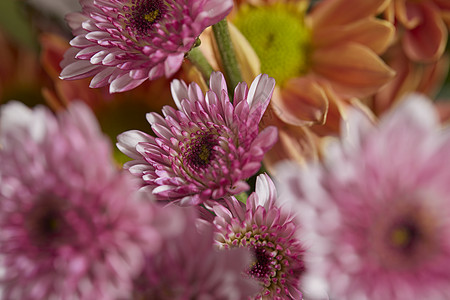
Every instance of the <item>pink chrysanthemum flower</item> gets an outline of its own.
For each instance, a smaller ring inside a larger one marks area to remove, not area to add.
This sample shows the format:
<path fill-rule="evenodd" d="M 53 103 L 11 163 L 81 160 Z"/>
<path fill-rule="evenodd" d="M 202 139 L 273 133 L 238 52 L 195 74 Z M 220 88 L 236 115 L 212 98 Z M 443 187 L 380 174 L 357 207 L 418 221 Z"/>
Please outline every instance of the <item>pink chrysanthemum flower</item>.
<path fill-rule="evenodd" d="M 250 249 L 254 255 L 254 262 L 247 272 L 249 276 L 260 281 L 261 289 L 259 294 L 252 299 L 302 299 L 302 294 L 298 288 L 300 277 L 304 270 L 303 257 L 304 250 L 295 236 L 298 227 L 292 220 L 292 216 L 276 206 L 277 195 L 273 183 L 267 174 L 259 175 L 256 182 L 256 191 L 249 196 L 246 205 L 240 202 L 233 197 L 227 200 L 227 207 L 218 204 L 213 207 L 216 216 L 213 222 L 216 227 L 216 243 L 222 248 L 233 248 L 237 247 Z"/>
<path fill-rule="evenodd" d="M 209 92 L 204 96 L 199 86 L 193 82 L 189 87 L 182 81 L 174 80 L 171 87 L 175 102 L 179 110 L 167 106 L 163 108 L 164 117 L 155 113 L 147 113 L 147 118 L 157 138 L 136 130 L 126 132 L 118 136 L 118 148 L 125 154 L 134 159 L 123 166 L 132 173 L 142 178 L 146 186 L 152 190 L 159 200 L 175 201 L 181 205 L 197 205 L 209 200 L 217 200 L 232 194 L 237 194 L 249 188 L 244 180 L 257 172 L 264 154 L 276 142 L 277 132 L 275 127 L 268 127 L 259 133 L 258 125 L 270 100 L 275 84 L 273 79 L 264 74 L 257 77 L 248 91 L 246 83 L 241 83 L 236 87 L 233 105 L 229 100 L 225 81 L 222 73 L 216 72 L 211 75 Z"/>
<path fill-rule="evenodd" d="M 95 75 L 92 80 L 90 86 L 94 88 L 110 85 L 110 92 L 120 92 L 130 90 L 148 79 L 152 80 L 162 76 L 171 77 L 180 67 L 185 55 L 193 46 L 197 38 L 205 28 L 216 23 L 225 17 L 230 11 L 234 2 L 230 0 L 190 0 L 186 1 L 174 0 L 80 0 L 83 12 L 68 14 L 67 19 L 75 37 L 70 43 L 72 48 L 66 52 L 65 57 L 61 64 L 63 69 L 60 75 L 61 79 L 76 79 L 89 77 Z"/>
<path fill-rule="evenodd" d="M 161 223 L 168 223 L 163 230 L 163 243 L 160 252 L 148 257 L 140 275 L 135 278 L 134 285 L 133 299 L 183 300 L 190 299 L 239 300 L 244 300 L 258 292 L 259 287 L 256 281 L 242 276 L 246 268 L 251 262 L 251 254 L 245 249 L 219 250 L 214 247 L 213 234 L 213 227 L 209 224 L 202 224 L 201 231 L 197 229 L 196 223 L 198 219 L 196 211 L 192 208 L 183 208 L 171 206 L 161 210 L 158 218 L 168 220 Z"/>
<path fill-rule="evenodd" d="M 67 112 L 60 113 L 57 118 L 46 108 L 40 107 L 33 110 L 18 102 L 12 102 L 1 107 L 0 129 L 0 257 L 2 272 L 0 276 L 0 285 L 3 299 L 116 299 L 131 292 L 131 279 L 138 271 L 144 260 L 145 252 L 156 251 L 161 239 L 151 223 L 153 210 L 147 201 L 138 201 L 136 180 L 126 172 L 118 172 L 111 159 L 111 145 L 107 138 L 102 135 L 93 114 L 82 104 L 73 104 Z"/>
<path fill-rule="evenodd" d="M 362 300 L 377 299 L 401 300 L 414 299 L 428 299 L 439 300 L 450 299 L 450 206 L 448 201 L 450 194 L 450 133 L 448 129 L 440 130 L 437 114 L 429 100 L 417 95 L 410 95 L 394 110 L 380 120 L 376 128 L 363 113 L 354 110 L 350 115 L 342 141 L 336 141 L 330 144 L 323 163 L 312 164 L 303 169 L 293 165 L 280 165 L 280 182 L 284 198 L 297 212 L 304 229 L 304 243 L 309 243 L 311 247 L 305 257 L 308 276 L 302 279 L 304 289 L 317 296 L 326 292 L 331 299 Z"/>

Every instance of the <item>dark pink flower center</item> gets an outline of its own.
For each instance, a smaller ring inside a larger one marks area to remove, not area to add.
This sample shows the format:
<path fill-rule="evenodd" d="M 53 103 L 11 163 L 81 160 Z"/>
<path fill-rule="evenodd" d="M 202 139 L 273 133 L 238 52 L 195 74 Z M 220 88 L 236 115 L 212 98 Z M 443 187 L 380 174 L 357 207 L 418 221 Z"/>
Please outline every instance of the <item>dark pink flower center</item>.
<path fill-rule="evenodd" d="M 185 160 L 189 166 L 195 169 L 201 169 L 207 167 L 210 163 L 210 161 L 215 158 L 215 153 L 214 146 L 218 145 L 217 137 L 212 134 L 208 134 L 203 136 L 200 136 L 190 141 L 189 147 L 187 149 L 185 153 Z"/>
<path fill-rule="evenodd" d="M 31 209 L 27 217 L 26 224 L 30 238 L 38 245 L 47 245 L 52 244 L 65 235 L 65 229 L 64 231 L 65 224 L 62 211 L 63 207 L 60 199 L 53 197 L 39 199 Z"/>
<path fill-rule="evenodd" d="M 163 2 L 159 0 L 132 0 L 131 15 L 131 24 L 137 33 L 141 35 L 146 35 L 152 29 L 154 24 L 162 18 L 167 9 Z"/>
<path fill-rule="evenodd" d="M 259 279 L 266 278 L 270 276 L 272 258 L 270 255 L 264 247 L 255 247 L 253 250 L 255 260 L 251 268 L 248 272 L 253 278 Z"/>
<path fill-rule="evenodd" d="M 421 234 L 420 230 L 417 225 L 413 222 L 409 221 L 405 221 L 400 223 L 393 227 L 390 233 L 390 237 L 391 245 L 396 249 L 406 254 L 413 252 L 418 243 L 420 243 L 421 238 Z"/>
<path fill-rule="evenodd" d="M 373 244 L 371 247 L 377 255 L 381 264 L 387 268 L 394 269 L 407 269 L 416 268 L 434 256 L 439 247 L 439 224 L 434 216 L 426 207 L 412 203 L 409 203 L 395 206 L 393 214 L 383 214 L 373 228 L 373 236 L 370 240 Z"/>

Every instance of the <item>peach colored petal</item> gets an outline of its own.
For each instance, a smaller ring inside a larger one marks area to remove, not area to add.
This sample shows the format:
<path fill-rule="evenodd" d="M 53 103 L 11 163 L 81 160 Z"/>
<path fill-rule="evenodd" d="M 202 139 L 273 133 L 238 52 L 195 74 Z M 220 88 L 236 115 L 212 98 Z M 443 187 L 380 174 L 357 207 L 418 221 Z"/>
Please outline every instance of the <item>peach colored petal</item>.
<path fill-rule="evenodd" d="M 421 21 L 422 15 L 419 7 L 415 5 L 411 5 L 407 0 L 395 0 L 394 3 L 395 15 L 398 21 L 407 29 L 411 29 L 417 26 Z"/>
<path fill-rule="evenodd" d="M 332 26 L 347 24 L 365 18 L 369 16 L 373 16 L 382 11 L 389 4 L 389 0 L 323 0 L 316 5 L 308 15 L 306 21 L 314 28 Z"/>
<path fill-rule="evenodd" d="M 332 135 L 338 136 L 340 132 L 341 123 L 347 109 L 349 100 L 343 98 L 338 96 L 331 88 L 327 86 L 322 86 L 328 99 L 328 108 L 326 117 L 326 121 L 321 125 L 314 125 L 310 127 L 310 130 L 317 135 L 322 137 Z"/>
<path fill-rule="evenodd" d="M 394 37 L 395 31 L 395 27 L 390 22 L 383 20 L 372 18 L 367 18 L 362 20 L 340 26 L 328 27 L 322 29 L 320 28 L 313 33 L 313 44 L 317 47 L 328 47 L 331 45 L 335 45 L 353 41 L 354 42 L 359 43 L 368 47 L 378 54 L 383 53 L 391 43 Z"/>
<path fill-rule="evenodd" d="M 199 38 L 200 38 L 201 43 L 199 47 L 199 48 L 207 60 L 214 70 L 218 70 L 219 68 L 218 62 L 213 43 L 214 43 L 214 39 L 212 29 L 213 28 L 209 27 L 203 31 Z"/>
<path fill-rule="evenodd" d="M 293 160 L 301 164 L 303 164 L 308 161 L 313 161 L 318 159 L 318 137 L 313 134 L 307 127 L 299 126 L 294 126 L 284 123 L 275 117 L 272 121 L 271 125 L 277 126 L 278 130 L 278 142 L 265 154 L 263 162 L 265 167 L 271 174 L 275 171 L 273 167 L 275 165 L 279 162 L 285 160 Z"/>
<path fill-rule="evenodd" d="M 437 92 L 439 88 L 441 88 L 444 82 L 449 70 L 449 56 L 444 54 L 439 60 L 433 63 L 424 65 L 420 64 L 420 66 L 423 66 L 423 75 L 421 76 L 421 80 L 417 88 L 417 91 L 428 95 L 433 95 Z"/>
<path fill-rule="evenodd" d="M 450 99 L 449 99 L 445 101 L 440 101 L 435 103 L 438 112 L 441 123 L 445 123 L 447 126 L 450 122 Z"/>
<path fill-rule="evenodd" d="M 194 66 L 193 64 L 188 61 L 186 61 L 182 64 L 181 69 L 183 74 L 188 80 L 186 81 L 191 82 L 196 82 L 199 86 L 203 92 L 205 92 L 209 90 L 209 86 L 206 82 L 203 76 L 199 70 L 199 69 Z"/>
<path fill-rule="evenodd" d="M 394 71 L 390 68 L 371 50 L 367 47 L 353 43 L 349 43 L 336 47 L 332 47 L 325 49 L 319 49 L 313 52 L 311 67 L 314 72 L 327 79 L 330 83 L 335 91 L 344 96 L 364 97 L 374 93 L 382 86 L 391 80 L 394 75 Z"/>
<path fill-rule="evenodd" d="M 438 13 L 432 6 L 425 3 L 420 3 L 418 4 L 410 4 L 410 6 L 415 5 L 420 5 L 422 15 L 421 22 L 415 28 L 405 32 L 405 35 L 403 41 L 404 51 L 412 60 L 424 62 L 436 60 L 444 53 L 448 33 L 445 25 Z"/>
<path fill-rule="evenodd" d="M 39 38 L 42 51 L 41 50 L 40 60 L 45 70 L 52 79 L 58 78 L 61 71 L 60 63 L 64 52 L 69 48 L 70 48 L 69 41 L 57 35 L 48 33 L 43 33 Z"/>
<path fill-rule="evenodd" d="M 441 16 L 443 21 L 446 23 L 447 27 L 450 27 L 450 10 L 448 11 L 441 11 Z"/>
<path fill-rule="evenodd" d="M 445 79 L 449 68 L 449 57 L 445 55 L 435 62 L 426 64 L 420 63 L 415 63 L 407 58 L 399 44 L 389 49 L 385 56 L 386 62 L 396 71 L 396 75 L 393 80 L 381 88 L 373 98 L 371 103 L 368 104 L 376 115 L 380 115 L 391 107 L 395 102 L 406 94 L 413 92 L 417 92 L 425 94 L 431 97 L 438 91 Z"/>
<path fill-rule="evenodd" d="M 395 20 L 395 5 L 394 1 L 390 1 L 385 10 L 383 11 L 383 15 L 386 20 L 393 24 L 394 24 Z"/>
<path fill-rule="evenodd" d="M 433 3 L 437 6 L 438 10 L 440 13 L 443 20 L 447 25 L 449 28 L 450 26 L 450 1 L 446 0 L 433 0 Z"/>
<path fill-rule="evenodd" d="M 421 79 L 421 74 L 411 61 L 406 57 L 401 47 L 398 44 L 394 47 L 390 48 L 386 54 L 386 60 L 389 65 L 396 73 L 395 77 L 375 94 L 373 98 L 373 102 L 369 104 L 376 115 L 380 115 L 391 107 L 394 102 L 405 94 L 416 89 Z"/>
<path fill-rule="evenodd" d="M 272 98 L 271 105 L 276 115 L 283 121 L 289 124 L 297 126 L 309 126 L 315 124 L 323 124 L 325 120 L 328 108 L 328 100 L 324 91 L 321 86 L 308 77 L 301 77 L 288 80 L 278 93 L 276 90 Z"/>

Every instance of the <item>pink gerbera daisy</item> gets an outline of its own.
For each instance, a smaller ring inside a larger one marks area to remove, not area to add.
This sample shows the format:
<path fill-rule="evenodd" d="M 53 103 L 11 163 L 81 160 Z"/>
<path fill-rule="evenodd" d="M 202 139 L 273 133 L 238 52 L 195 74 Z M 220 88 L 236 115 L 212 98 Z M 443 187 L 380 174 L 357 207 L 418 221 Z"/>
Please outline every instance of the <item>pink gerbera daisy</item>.
<path fill-rule="evenodd" d="M 196 223 L 198 221 L 196 211 L 192 208 L 183 208 L 172 206 L 163 208 L 160 212 L 158 218 L 167 220 L 160 223 L 170 223 L 163 230 L 163 243 L 160 253 L 149 255 L 141 272 L 134 280 L 133 299 L 177 300 L 198 299 L 225 300 L 244 300 L 258 292 L 258 286 L 256 281 L 242 276 L 251 261 L 251 255 L 246 249 L 222 250 L 216 249 L 213 244 L 213 229 L 210 223 L 202 225 L 200 232 L 197 228 Z"/>
<path fill-rule="evenodd" d="M 181 205 L 196 205 L 209 200 L 219 200 L 225 196 L 240 193 L 249 188 L 245 180 L 259 170 L 264 153 L 276 142 L 277 132 L 275 127 L 268 127 L 259 133 L 258 125 L 270 100 L 276 82 L 264 74 L 257 77 L 248 91 L 246 83 L 241 83 L 236 87 L 233 104 L 228 97 L 227 88 L 223 75 L 217 71 L 211 75 L 209 92 L 204 96 L 199 86 L 193 82 L 189 87 L 182 81 L 176 80 L 172 82 L 172 93 L 178 110 L 168 106 L 163 108 L 164 117 L 156 113 L 147 113 L 147 118 L 157 138 L 136 130 L 126 132 L 118 136 L 118 149 L 135 160 L 126 163 L 124 167 L 143 179 L 145 185 L 152 190 L 159 200 L 175 201 Z"/>
<path fill-rule="evenodd" d="M 300 277 L 304 270 L 303 257 L 304 250 L 295 236 L 298 227 L 292 220 L 292 216 L 275 205 L 277 198 L 275 187 L 269 176 L 264 174 L 257 177 L 256 191 L 249 196 L 246 205 L 232 197 L 227 202 L 228 208 L 217 204 L 212 208 L 216 215 L 213 222 L 216 227 L 216 243 L 222 248 L 232 248 L 237 247 L 249 249 L 254 253 L 254 262 L 247 272 L 249 276 L 256 279 L 260 282 L 261 290 L 253 299 L 302 299 L 302 294 L 298 288 Z"/>
<path fill-rule="evenodd" d="M 136 180 L 126 172 L 118 172 L 111 159 L 111 146 L 107 138 L 102 135 L 93 114 L 81 103 L 73 104 L 67 112 L 62 112 L 55 118 L 48 109 L 41 107 L 32 110 L 18 102 L 12 102 L 1 107 L 0 128 L 0 255 L 2 271 L 0 285 L 4 299 L 117 299 L 129 294 L 131 289 L 131 277 L 138 272 L 146 252 L 156 251 L 160 242 L 159 235 L 151 223 L 153 210 L 147 201 L 138 201 Z"/>
<path fill-rule="evenodd" d="M 450 299 L 450 206 L 448 201 L 450 194 L 450 133 L 448 129 L 441 130 L 437 114 L 429 100 L 417 95 L 410 95 L 394 110 L 380 120 L 378 126 L 374 126 L 365 115 L 353 110 L 345 127 L 343 140 L 331 143 L 327 149 L 324 162 L 310 165 L 306 168 L 290 165 L 280 165 L 279 177 L 285 201 L 297 212 L 305 230 L 303 239 L 312 246 L 305 258 L 308 274 L 301 282 L 316 295 L 320 290 L 327 293 L 331 299 L 361 300 L 378 299 L 402 300 L 413 299 L 426 299 L 441 300 Z"/>
<path fill-rule="evenodd" d="M 93 76 L 90 86 L 94 88 L 110 85 L 110 92 L 120 92 L 130 90 L 148 79 L 152 80 L 162 76 L 170 77 L 179 69 L 186 53 L 192 48 L 197 38 L 205 28 L 216 23 L 225 17 L 231 11 L 233 0 L 121 0 L 80 0 L 83 12 L 68 14 L 67 19 L 75 37 L 71 42 L 72 48 L 66 52 L 65 57 L 61 64 L 63 68 L 60 77 L 64 79 L 77 79 Z"/>

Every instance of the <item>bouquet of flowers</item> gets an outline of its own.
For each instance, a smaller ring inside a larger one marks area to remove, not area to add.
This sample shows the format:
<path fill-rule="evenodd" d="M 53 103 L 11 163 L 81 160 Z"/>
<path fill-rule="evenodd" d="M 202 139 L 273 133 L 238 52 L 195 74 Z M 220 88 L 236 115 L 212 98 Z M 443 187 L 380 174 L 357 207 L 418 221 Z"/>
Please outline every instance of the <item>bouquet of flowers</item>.
<path fill-rule="evenodd" d="M 450 94 L 448 36 L 450 25 L 450 1 L 444 0 L 65 0 L 4 0 L 0 35 L 0 300 L 76 299 L 135 300 L 141 299 L 210 300 L 270 299 L 305 300 L 373 300 L 450 299 L 450 202 L 450 139 Z"/>

